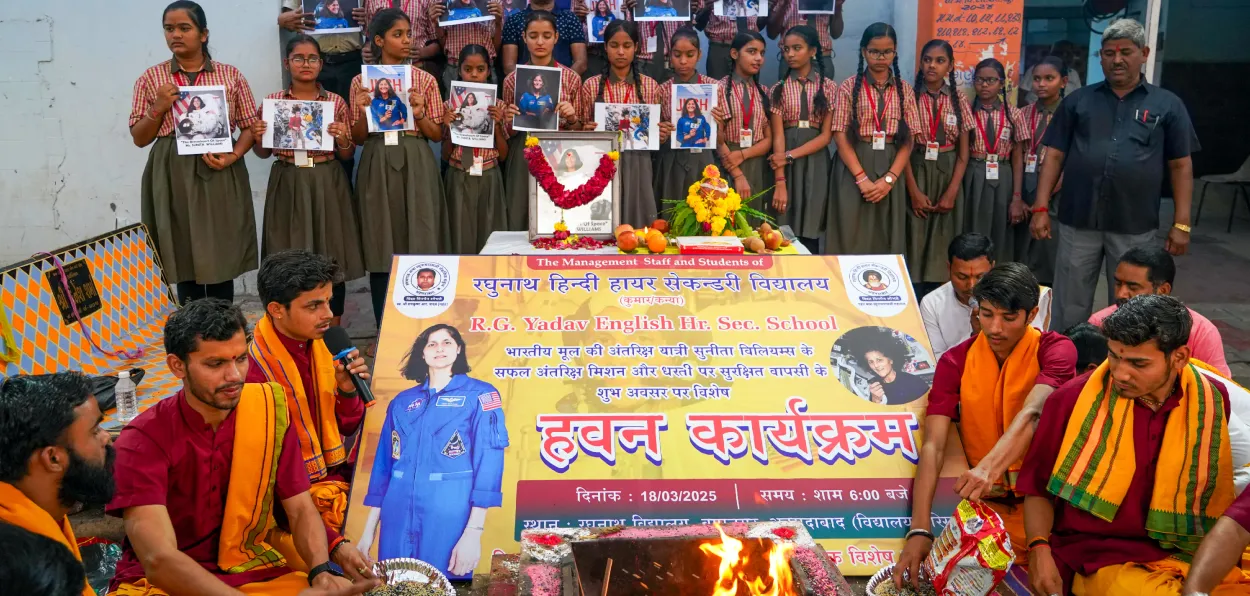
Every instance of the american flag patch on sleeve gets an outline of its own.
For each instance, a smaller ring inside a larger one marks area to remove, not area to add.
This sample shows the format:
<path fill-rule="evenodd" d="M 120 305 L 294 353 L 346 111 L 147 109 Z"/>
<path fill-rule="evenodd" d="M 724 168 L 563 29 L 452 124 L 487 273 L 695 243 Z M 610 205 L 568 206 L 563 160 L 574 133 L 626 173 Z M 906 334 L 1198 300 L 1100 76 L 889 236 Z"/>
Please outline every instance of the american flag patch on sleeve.
<path fill-rule="evenodd" d="M 502 402 L 499 392 L 489 392 L 491 393 L 481 394 L 478 398 L 483 411 L 489 411 L 502 408 Z"/>

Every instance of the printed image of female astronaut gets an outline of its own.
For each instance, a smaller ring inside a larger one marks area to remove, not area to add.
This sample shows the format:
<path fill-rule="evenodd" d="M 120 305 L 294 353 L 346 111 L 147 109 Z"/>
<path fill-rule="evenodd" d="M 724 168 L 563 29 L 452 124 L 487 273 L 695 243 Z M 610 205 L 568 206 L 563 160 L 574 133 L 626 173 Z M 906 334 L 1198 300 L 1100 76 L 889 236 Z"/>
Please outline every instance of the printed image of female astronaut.
<path fill-rule="evenodd" d="M 401 375 L 419 384 L 398 394 L 388 405 L 363 505 L 371 508 L 357 548 L 367 554 L 377 537 L 377 559 L 415 558 L 431 564 L 452 579 L 469 579 L 482 554 L 481 540 L 487 509 L 501 506 L 504 451 L 509 443 L 500 394 L 493 385 L 470 377 L 465 343 L 456 327 L 438 323 L 422 331 L 401 364 Z"/>

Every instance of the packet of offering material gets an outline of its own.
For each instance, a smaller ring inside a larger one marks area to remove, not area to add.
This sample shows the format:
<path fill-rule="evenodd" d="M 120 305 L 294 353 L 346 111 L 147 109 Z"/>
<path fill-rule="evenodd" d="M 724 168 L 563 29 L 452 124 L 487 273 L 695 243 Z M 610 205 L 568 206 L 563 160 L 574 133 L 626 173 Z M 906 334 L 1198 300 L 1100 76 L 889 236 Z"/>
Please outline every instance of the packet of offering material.
<path fill-rule="evenodd" d="M 929 555 L 922 564 L 922 576 L 930 578 L 937 593 L 944 595 L 973 596 L 988 596 L 1007 574 L 1014 560 L 1014 556 L 1008 533 L 999 515 L 983 503 L 975 503 L 964 500 L 957 507 L 948 524 L 935 541 Z"/>

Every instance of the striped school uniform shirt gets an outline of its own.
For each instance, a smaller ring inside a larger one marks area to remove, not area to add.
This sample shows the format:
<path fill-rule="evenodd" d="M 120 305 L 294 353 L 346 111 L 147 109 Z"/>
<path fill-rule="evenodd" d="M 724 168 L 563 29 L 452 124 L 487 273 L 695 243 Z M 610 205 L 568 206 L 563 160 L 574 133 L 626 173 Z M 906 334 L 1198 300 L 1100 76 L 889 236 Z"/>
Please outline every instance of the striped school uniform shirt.
<path fill-rule="evenodd" d="M 816 83 L 818 75 L 814 69 L 809 72 L 807 77 L 800 77 L 793 72 L 783 81 L 776 83 L 770 91 L 770 97 L 774 97 L 778 84 L 782 89 L 780 102 L 772 102 L 771 113 L 780 115 L 786 128 L 797 126 L 799 121 L 803 119 L 808 120 L 812 128 L 820 128 L 821 120 L 815 117 L 816 99 L 819 90 L 823 89 L 827 105 L 825 113 L 821 114 L 821 118 L 836 112 L 839 102 L 836 81 L 826 77 L 819 77 L 821 81 L 819 87 Z M 805 94 L 808 111 L 806 119 L 802 115 L 803 98 Z"/>
<path fill-rule="evenodd" d="M 995 145 L 994 152 L 998 154 L 1000 160 L 1008 160 L 1016 143 L 1024 143 L 1031 139 L 1032 135 L 1021 111 L 1013 106 L 1007 106 L 1008 111 L 1004 114 L 1002 101 L 997 101 L 992 104 L 979 104 L 973 111 L 975 116 L 974 123 L 975 130 L 972 134 L 971 153 L 983 155 L 988 154 L 986 137 L 988 136 L 990 143 Z M 997 142 L 993 141 L 997 135 Z"/>
<path fill-rule="evenodd" d="M 918 113 L 921 124 L 916 136 L 919 143 L 923 145 L 938 138 L 937 131 L 942 131 L 943 147 L 952 147 L 957 144 L 959 135 L 963 132 L 975 129 L 975 125 L 968 100 L 961 92 L 951 90 L 950 85 L 944 85 L 938 92 L 925 90 L 917 94 L 917 103 Z M 961 120 L 956 117 L 956 101 Z M 962 128 L 958 125 L 962 120 Z"/>
<path fill-rule="evenodd" d="M 367 21 L 371 22 L 375 15 L 382 10 L 394 7 L 403 11 L 409 17 L 411 29 L 411 46 L 420 49 L 427 45 L 429 41 L 437 39 L 434 28 L 438 24 L 427 17 L 429 0 L 366 0 L 364 5 L 367 16 Z M 369 35 L 366 27 L 365 35 L 367 39 Z"/>
<path fill-rule="evenodd" d="M 625 79 L 617 80 L 612 75 L 608 75 L 608 82 L 604 85 L 603 96 L 599 99 L 598 94 L 600 82 L 605 75 L 596 75 L 586 80 L 582 85 L 581 106 L 582 113 L 581 120 L 584 123 L 594 122 L 594 111 L 596 103 L 614 103 L 655 104 L 659 103 L 659 86 L 655 80 L 648 76 L 635 73 L 638 78 L 642 96 L 638 97 L 632 80 Z"/>
<path fill-rule="evenodd" d="M 751 130 L 753 144 L 769 141 L 765 134 L 765 128 L 768 123 L 768 115 L 764 109 L 764 98 L 761 89 L 754 81 L 741 79 L 732 74 L 718 81 L 719 91 L 719 102 L 729 117 L 726 123 L 726 139 L 730 142 L 737 144 L 741 137 L 741 130 Z"/>
<path fill-rule="evenodd" d="M 864 75 L 858 97 L 858 125 L 857 132 L 859 139 L 871 141 L 879 121 L 882 129 L 888 137 L 896 135 L 900 129 L 900 121 L 905 122 L 912 135 L 918 134 L 922 127 L 913 90 L 909 83 L 902 81 L 904 96 L 900 101 L 894 77 L 890 77 L 882 86 L 871 84 L 869 75 Z M 850 132 L 856 77 L 852 76 L 842 82 L 839 88 L 839 102 L 834 114 L 832 130 L 836 132 Z M 875 117 L 874 113 L 880 111 L 880 118 Z"/>
<path fill-rule="evenodd" d="M 826 14 L 814 15 L 799 14 L 798 4 L 800 0 L 789 0 L 789 5 L 783 17 L 782 26 L 783 35 L 779 36 L 777 43 L 779 48 L 784 45 L 784 32 L 793 26 L 802 25 L 809 25 L 817 31 L 822 53 L 826 56 L 833 57 L 833 39 L 830 33 L 830 15 Z M 774 14 L 781 0 L 770 0 L 769 10 L 770 15 Z"/>
<path fill-rule="evenodd" d="M 180 87 L 191 86 L 224 86 L 232 132 L 250 127 L 258 118 L 258 110 L 255 98 L 246 79 L 236 67 L 207 59 L 199 74 L 185 72 L 178 64 L 175 58 L 148 68 L 136 81 L 132 98 L 129 126 L 132 127 L 150 113 L 155 102 L 157 89 L 166 84 L 172 84 Z M 173 134 L 178 118 L 189 110 L 192 97 L 185 96 L 175 100 L 171 110 L 163 116 L 157 135 L 163 137 Z"/>

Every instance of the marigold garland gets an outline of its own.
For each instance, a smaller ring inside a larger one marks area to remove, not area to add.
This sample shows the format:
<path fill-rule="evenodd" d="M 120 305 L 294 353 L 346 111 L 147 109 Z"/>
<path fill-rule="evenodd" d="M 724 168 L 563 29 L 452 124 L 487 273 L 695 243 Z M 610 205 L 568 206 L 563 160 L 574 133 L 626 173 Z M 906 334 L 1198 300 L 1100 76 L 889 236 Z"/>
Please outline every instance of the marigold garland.
<path fill-rule="evenodd" d="M 748 206 L 750 201 L 763 195 L 767 190 L 745 200 L 720 175 L 719 169 L 714 165 L 707 165 L 702 172 L 702 179 L 696 181 L 688 187 L 688 194 L 684 200 L 666 199 L 662 202 L 672 206 L 664 211 L 668 214 L 674 235 L 679 236 L 709 235 L 719 236 L 730 230 L 736 235 L 742 235 L 751 229 L 746 216 L 768 221 L 772 221 L 766 215 Z"/>
<path fill-rule="evenodd" d="M 590 180 L 575 189 L 568 190 L 558 181 L 542 150 L 536 137 L 531 136 L 526 139 L 524 154 L 528 164 L 529 171 L 557 207 L 567 210 L 583 206 L 597 198 L 610 183 L 616 172 L 616 162 L 619 158 L 619 153 L 615 151 L 604 154 L 600 159 L 599 164 Z"/>

